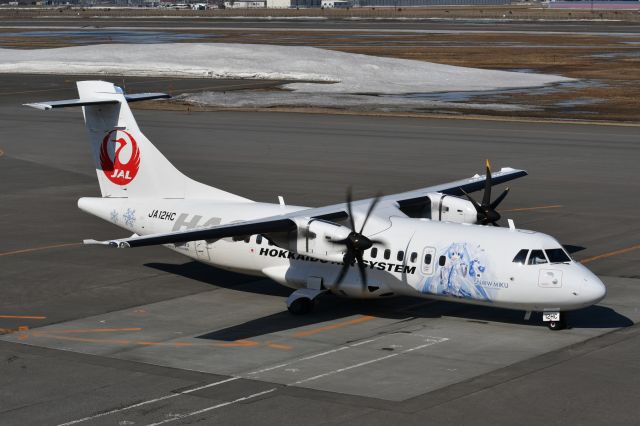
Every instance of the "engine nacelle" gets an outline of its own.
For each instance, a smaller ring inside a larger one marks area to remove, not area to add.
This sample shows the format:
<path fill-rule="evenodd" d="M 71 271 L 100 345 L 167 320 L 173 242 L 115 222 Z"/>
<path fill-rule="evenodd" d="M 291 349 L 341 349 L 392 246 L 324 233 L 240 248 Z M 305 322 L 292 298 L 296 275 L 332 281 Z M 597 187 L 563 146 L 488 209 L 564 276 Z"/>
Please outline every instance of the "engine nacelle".
<path fill-rule="evenodd" d="M 476 224 L 478 221 L 476 209 L 470 201 L 465 199 L 440 193 L 431 193 L 427 195 L 431 201 L 431 219 L 434 220 L 462 223 Z"/>
<path fill-rule="evenodd" d="M 345 245 L 332 243 L 332 241 L 342 240 L 348 237 L 352 230 L 345 226 L 326 221 L 319 219 L 313 219 L 305 218 L 296 220 L 298 229 L 295 241 L 290 241 L 290 249 L 300 254 L 307 255 L 317 259 L 342 263 L 346 249 Z"/>

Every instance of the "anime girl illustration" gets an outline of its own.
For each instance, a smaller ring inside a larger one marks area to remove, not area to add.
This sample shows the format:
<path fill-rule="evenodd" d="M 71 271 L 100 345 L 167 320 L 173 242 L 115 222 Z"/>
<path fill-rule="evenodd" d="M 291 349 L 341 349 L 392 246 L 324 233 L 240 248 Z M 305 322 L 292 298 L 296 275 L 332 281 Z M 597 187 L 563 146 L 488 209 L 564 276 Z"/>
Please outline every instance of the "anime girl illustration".
<path fill-rule="evenodd" d="M 452 243 L 443 254 L 446 258 L 444 266 L 439 266 L 435 275 L 427 279 L 423 288 L 423 292 L 441 295 L 448 295 L 461 298 L 468 298 L 484 300 L 490 300 L 485 289 L 480 286 L 479 282 L 486 270 L 486 267 L 482 261 L 483 250 L 479 247 L 472 253 L 468 248 L 466 243 Z"/>

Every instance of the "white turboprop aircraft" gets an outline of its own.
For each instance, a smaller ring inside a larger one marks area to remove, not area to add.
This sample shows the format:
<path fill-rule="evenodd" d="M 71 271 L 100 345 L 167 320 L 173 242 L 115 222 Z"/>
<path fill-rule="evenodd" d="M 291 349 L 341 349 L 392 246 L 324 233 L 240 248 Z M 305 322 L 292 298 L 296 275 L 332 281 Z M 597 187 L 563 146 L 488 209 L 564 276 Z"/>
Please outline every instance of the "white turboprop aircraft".
<path fill-rule="evenodd" d="M 492 185 L 523 177 L 527 172 L 510 168 L 491 174 L 488 162 L 486 176 L 479 176 L 398 194 L 353 202 L 349 193 L 346 203 L 316 208 L 285 205 L 281 197 L 279 204 L 259 203 L 194 181 L 177 170 L 140 131 L 129 107 L 128 102 L 169 97 L 159 93 L 127 95 L 118 87 L 104 81 L 82 81 L 77 83 L 80 99 L 26 104 L 39 109 L 82 106 L 102 196 L 80 198 L 78 204 L 80 209 L 134 233 L 132 237 L 101 242 L 86 239 L 86 244 L 102 244 L 121 248 L 161 245 L 199 261 L 232 271 L 268 277 L 295 290 L 287 300 L 288 309 L 297 315 L 310 311 L 317 296 L 329 292 L 342 296 L 373 299 L 401 295 L 526 311 L 526 318 L 534 311 L 541 311 L 550 329 L 563 329 L 567 322 L 562 312 L 588 307 L 603 299 L 607 290 L 602 282 L 585 267 L 571 259 L 556 239 L 544 234 L 515 228 L 510 220 L 509 228 L 481 226 L 496 223 L 500 216 L 495 209 L 507 194 L 508 188 L 494 201 L 490 201 Z M 467 193 L 485 188 L 481 205 L 473 200 Z"/>

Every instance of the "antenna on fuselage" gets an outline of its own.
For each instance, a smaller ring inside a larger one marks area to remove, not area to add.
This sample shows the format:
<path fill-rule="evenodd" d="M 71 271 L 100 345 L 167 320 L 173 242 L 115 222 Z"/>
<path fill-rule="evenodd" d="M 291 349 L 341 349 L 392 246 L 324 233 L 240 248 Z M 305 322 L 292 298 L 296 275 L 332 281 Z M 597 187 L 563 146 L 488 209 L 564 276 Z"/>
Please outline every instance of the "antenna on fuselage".
<path fill-rule="evenodd" d="M 515 231 L 516 229 L 515 224 L 513 220 L 514 219 L 508 219 L 508 222 L 509 228 L 511 231 Z"/>

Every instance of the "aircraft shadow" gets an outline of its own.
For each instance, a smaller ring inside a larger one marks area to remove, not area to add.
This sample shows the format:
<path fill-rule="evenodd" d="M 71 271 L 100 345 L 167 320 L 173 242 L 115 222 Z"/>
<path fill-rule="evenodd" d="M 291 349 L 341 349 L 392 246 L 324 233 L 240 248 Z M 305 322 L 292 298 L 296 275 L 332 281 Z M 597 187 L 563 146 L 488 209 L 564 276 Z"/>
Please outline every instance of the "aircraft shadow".
<path fill-rule="evenodd" d="M 566 244 L 567 245 L 563 245 L 564 248 L 569 254 L 573 254 L 587 249 L 583 246 Z"/>
<path fill-rule="evenodd" d="M 188 262 L 183 264 L 149 263 L 145 266 L 219 287 L 258 294 L 279 296 L 283 298 L 283 311 L 223 329 L 197 336 L 198 338 L 223 341 L 232 341 L 252 338 L 273 333 L 284 332 L 301 327 L 348 318 L 354 315 L 367 315 L 404 322 L 417 318 L 455 317 L 474 323 L 485 323 L 496 322 L 534 327 L 544 327 L 540 313 L 534 313 L 529 321 L 525 321 L 523 311 L 468 305 L 450 302 L 435 301 L 406 297 L 369 300 L 347 299 L 328 294 L 318 298 L 315 309 L 311 313 L 300 316 L 292 315 L 286 310 L 284 299 L 291 293 L 291 289 L 286 288 L 270 280 L 230 272 L 196 262 Z M 568 317 L 570 328 L 619 328 L 633 325 L 633 321 L 610 308 L 602 306 L 593 306 L 579 311 L 569 312 Z"/>
<path fill-rule="evenodd" d="M 542 321 L 542 314 L 538 312 L 532 314 L 530 320 L 525 320 L 523 311 L 468 305 L 446 302 L 438 302 L 427 309 L 422 309 L 416 316 L 427 318 L 435 318 L 443 316 L 462 318 L 470 322 L 478 322 L 483 323 L 498 322 L 531 326 L 536 327 L 547 327 Z M 584 329 L 591 328 L 601 328 L 606 329 L 627 327 L 635 324 L 632 320 L 608 307 L 596 305 L 583 309 L 566 313 L 568 324 L 568 328 Z"/>
<path fill-rule="evenodd" d="M 198 262 L 194 261 L 181 264 L 159 263 L 146 263 L 145 266 L 151 268 L 205 283 L 214 286 L 248 292 L 258 294 L 287 297 L 291 292 L 291 290 L 274 282 L 269 279 L 245 275 L 224 270 Z"/>

